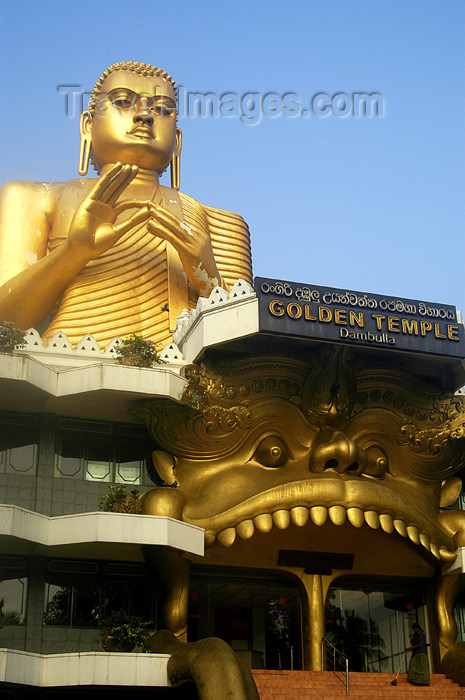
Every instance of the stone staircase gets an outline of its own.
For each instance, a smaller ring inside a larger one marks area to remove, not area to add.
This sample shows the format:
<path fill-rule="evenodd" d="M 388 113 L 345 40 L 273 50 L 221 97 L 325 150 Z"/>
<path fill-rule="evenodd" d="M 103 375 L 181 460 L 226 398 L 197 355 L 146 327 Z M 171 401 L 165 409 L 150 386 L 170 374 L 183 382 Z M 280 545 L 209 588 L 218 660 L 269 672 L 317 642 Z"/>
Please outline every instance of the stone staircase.
<path fill-rule="evenodd" d="M 430 686 L 426 687 L 414 686 L 408 682 L 406 674 L 399 675 L 396 687 L 391 684 L 395 677 L 393 673 L 354 673 L 349 674 L 349 700 L 465 700 L 465 689 L 454 683 L 443 675 L 431 674 Z M 345 685 L 331 672 L 313 671 L 280 671 L 252 669 L 260 700 L 338 700 L 346 697 Z"/>

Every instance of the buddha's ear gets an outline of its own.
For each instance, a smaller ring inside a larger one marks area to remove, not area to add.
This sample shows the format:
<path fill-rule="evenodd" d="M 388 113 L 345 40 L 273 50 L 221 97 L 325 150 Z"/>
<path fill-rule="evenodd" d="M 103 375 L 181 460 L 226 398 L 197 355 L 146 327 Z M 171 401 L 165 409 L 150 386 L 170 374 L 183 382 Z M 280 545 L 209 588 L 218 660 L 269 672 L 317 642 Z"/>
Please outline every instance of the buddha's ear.
<path fill-rule="evenodd" d="M 78 170 L 79 174 L 83 176 L 87 174 L 91 152 L 91 136 L 92 118 L 89 111 L 86 111 L 81 114 L 80 121 L 80 145 L 79 166 Z"/>
<path fill-rule="evenodd" d="M 176 136 L 175 147 L 171 161 L 171 187 L 176 190 L 179 190 L 180 186 L 180 156 L 182 144 L 182 132 L 178 127 L 176 130 Z"/>
<path fill-rule="evenodd" d="M 80 132 L 81 138 L 85 137 L 86 135 L 90 135 L 92 126 L 92 119 L 91 115 L 89 111 L 83 111 L 80 117 Z"/>
<path fill-rule="evenodd" d="M 175 148 L 174 153 L 178 156 L 179 156 L 181 152 L 182 142 L 182 133 L 181 129 L 177 126 L 176 133 L 176 137 Z"/>

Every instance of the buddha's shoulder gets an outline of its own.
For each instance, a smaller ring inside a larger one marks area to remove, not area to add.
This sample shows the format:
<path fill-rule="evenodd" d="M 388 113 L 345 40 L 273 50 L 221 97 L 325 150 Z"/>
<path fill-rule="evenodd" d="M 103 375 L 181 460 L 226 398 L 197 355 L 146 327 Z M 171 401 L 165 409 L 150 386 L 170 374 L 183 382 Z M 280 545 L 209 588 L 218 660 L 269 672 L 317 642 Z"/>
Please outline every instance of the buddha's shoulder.
<path fill-rule="evenodd" d="M 246 222 L 240 215 L 224 210 L 202 204 L 193 198 L 183 193 L 179 193 L 183 213 L 188 223 L 201 221 L 207 224 L 217 265 L 223 279 L 231 287 L 240 278 L 252 284 L 252 265 L 249 229 Z"/>
<path fill-rule="evenodd" d="M 95 179 L 76 179 L 59 182 L 27 181 L 21 180 L 13 180 L 9 181 L 2 186 L 0 190 L 0 199 L 3 206 L 10 204 L 8 203 L 21 204 L 39 204 L 43 207 L 52 206 L 55 204 L 66 194 L 72 193 L 79 194 L 80 198 L 89 191 L 95 182 Z"/>
<path fill-rule="evenodd" d="M 181 203 L 184 210 L 187 209 L 202 211 L 206 214 L 211 225 L 215 225 L 221 228 L 222 227 L 238 226 L 240 228 L 248 231 L 248 227 L 243 217 L 238 214 L 228 211 L 200 203 L 192 197 L 182 192 L 179 192 Z"/>

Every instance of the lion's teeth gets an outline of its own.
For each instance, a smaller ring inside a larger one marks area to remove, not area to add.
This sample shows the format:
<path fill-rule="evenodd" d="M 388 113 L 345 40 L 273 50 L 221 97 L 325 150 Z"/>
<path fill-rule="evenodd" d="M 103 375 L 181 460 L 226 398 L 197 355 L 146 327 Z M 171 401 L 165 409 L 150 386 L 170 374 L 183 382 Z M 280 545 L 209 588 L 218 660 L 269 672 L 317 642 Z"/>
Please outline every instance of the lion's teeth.
<path fill-rule="evenodd" d="M 391 534 L 394 530 L 394 525 L 392 517 L 390 514 L 383 513 L 379 517 L 381 527 L 383 531 L 389 534 Z"/>
<path fill-rule="evenodd" d="M 314 506 L 310 508 L 310 516 L 313 523 L 318 526 L 322 526 L 326 522 L 328 514 L 327 508 L 323 506 Z"/>
<path fill-rule="evenodd" d="M 375 529 L 379 529 L 380 523 L 380 519 L 378 513 L 375 511 L 371 510 L 369 511 L 365 511 L 364 515 L 366 523 L 368 524 L 370 528 Z"/>
<path fill-rule="evenodd" d="M 420 533 L 419 538 L 420 541 L 422 545 L 425 549 L 429 550 L 429 540 L 428 536 L 424 533 Z"/>
<path fill-rule="evenodd" d="M 448 563 L 454 561 L 456 557 L 456 551 L 452 552 L 448 550 L 444 547 L 441 547 L 439 550 L 441 560 L 442 560 Z"/>
<path fill-rule="evenodd" d="M 334 525 L 343 525 L 347 518 L 353 527 L 360 528 L 366 522 L 370 528 L 375 529 L 381 528 L 385 533 L 390 534 L 395 531 L 403 537 L 407 537 L 416 545 L 420 544 L 437 559 L 449 562 L 454 560 L 456 553 L 450 551 L 443 547 L 439 548 L 437 544 L 430 541 L 427 533 L 420 533 L 418 528 L 414 525 L 406 525 L 402 519 L 395 519 L 388 513 L 379 514 L 373 510 L 363 512 L 359 507 L 351 507 L 347 509 L 340 505 L 335 505 L 328 508 L 324 506 L 314 506 L 310 508 L 299 506 L 294 507 L 289 511 L 285 509 L 277 510 L 271 514 L 265 513 L 243 521 L 235 526 L 227 528 L 217 534 L 211 531 L 205 531 L 205 548 L 211 548 L 217 539 L 226 548 L 231 547 L 236 539 L 236 533 L 242 540 L 248 540 L 254 535 L 255 529 L 262 533 L 269 533 L 274 525 L 281 530 L 286 530 L 291 522 L 298 527 L 304 527 L 310 518 L 313 523 L 318 526 L 324 525 L 328 517 Z"/>
<path fill-rule="evenodd" d="M 346 520 L 346 509 L 342 506 L 332 506 L 328 508 L 328 513 L 331 521 L 336 525 L 343 525 Z"/>
<path fill-rule="evenodd" d="M 219 533 L 217 537 L 219 542 L 226 548 L 231 547 L 234 542 L 236 538 L 236 531 L 234 527 L 226 529 Z"/>
<path fill-rule="evenodd" d="M 254 522 L 250 519 L 240 522 L 236 527 L 236 531 L 240 538 L 245 540 L 249 539 L 253 536 L 255 529 Z"/>
<path fill-rule="evenodd" d="M 309 517 L 309 511 L 307 507 L 298 506 L 291 509 L 290 514 L 293 524 L 299 527 L 305 526 L 308 521 Z"/>
<path fill-rule="evenodd" d="M 407 533 L 410 540 L 415 544 L 419 544 L 420 542 L 419 533 L 418 528 L 412 525 L 408 525 L 410 526 L 407 526 Z"/>
<path fill-rule="evenodd" d="M 260 514 L 253 519 L 254 524 L 258 531 L 264 533 L 268 533 L 272 529 L 273 523 L 272 518 L 270 514 Z"/>
<path fill-rule="evenodd" d="M 278 529 L 283 530 L 288 528 L 290 523 L 290 515 L 289 511 L 285 510 L 277 510 L 272 515 L 272 519 L 274 523 Z"/>
<path fill-rule="evenodd" d="M 355 507 L 350 507 L 352 508 L 347 509 L 347 517 L 349 521 L 354 527 L 359 528 L 364 524 L 364 515 L 363 511 L 359 508 Z"/>
<path fill-rule="evenodd" d="M 401 536 L 406 537 L 407 535 L 407 530 L 405 524 L 402 520 L 398 519 L 397 519 L 395 520 L 394 521 L 394 525 L 395 529 Z"/>
<path fill-rule="evenodd" d="M 209 548 L 213 546 L 216 540 L 216 535 L 215 533 L 210 531 L 206 531 L 205 534 L 205 548 Z"/>

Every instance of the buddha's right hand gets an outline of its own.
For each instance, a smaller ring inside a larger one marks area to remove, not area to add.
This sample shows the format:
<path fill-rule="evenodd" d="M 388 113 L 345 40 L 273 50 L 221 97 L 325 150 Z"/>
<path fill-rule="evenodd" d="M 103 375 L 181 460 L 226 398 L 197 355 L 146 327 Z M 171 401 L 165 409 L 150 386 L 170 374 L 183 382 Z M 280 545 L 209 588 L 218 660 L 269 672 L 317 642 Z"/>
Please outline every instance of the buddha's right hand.
<path fill-rule="evenodd" d="M 138 166 L 126 165 L 117 163 L 103 175 L 99 179 L 96 184 L 77 209 L 70 226 L 67 243 L 74 255 L 80 257 L 84 262 L 97 257 L 114 245 L 122 235 L 138 224 L 148 219 L 150 215 L 147 206 L 142 206 L 138 203 L 130 201 L 116 205 L 118 198 L 138 173 Z M 125 209 L 138 207 L 138 211 L 131 217 L 116 226 L 116 217 Z"/>

